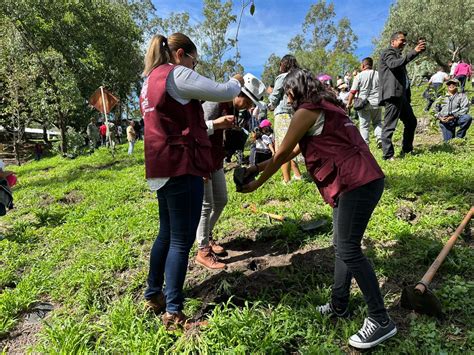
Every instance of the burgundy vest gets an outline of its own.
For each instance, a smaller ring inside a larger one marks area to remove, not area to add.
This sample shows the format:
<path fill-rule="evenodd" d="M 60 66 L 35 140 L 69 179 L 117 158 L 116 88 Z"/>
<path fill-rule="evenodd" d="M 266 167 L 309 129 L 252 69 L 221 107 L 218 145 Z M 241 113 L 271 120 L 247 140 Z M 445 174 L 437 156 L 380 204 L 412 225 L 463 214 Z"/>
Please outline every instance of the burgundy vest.
<path fill-rule="evenodd" d="M 214 172 L 223 168 L 223 161 L 226 155 L 224 148 L 224 130 L 220 129 L 219 130 L 215 130 L 213 134 L 209 137 L 212 145 L 211 152 L 213 165 L 212 172 Z M 233 114 L 233 108 L 232 104 L 228 103 L 219 103 L 219 117 L 226 115 L 230 115 Z"/>
<path fill-rule="evenodd" d="M 322 110 L 325 118 L 322 134 L 315 136 L 305 136 L 300 140 L 299 145 L 305 160 L 306 167 L 316 184 L 324 200 L 334 208 L 337 197 L 342 193 L 353 190 L 370 182 L 385 176 L 362 138 L 357 128 L 346 115 L 343 109 L 323 100 L 319 104 L 305 103 L 297 107 L 310 110 Z"/>
<path fill-rule="evenodd" d="M 175 66 L 168 64 L 164 64 L 154 69 L 146 79 L 144 83 L 140 97 L 140 107 L 144 120 L 145 158 L 146 178 L 173 177 L 187 174 L 205 177 L 209 177 L 212 169 L 211 152 L 211 144 L 208 137 L 202 107 L 198 100 L 191 100 L 187 105 L 182 105 L 171 97 L 166 91 L 166 79 Z"/>

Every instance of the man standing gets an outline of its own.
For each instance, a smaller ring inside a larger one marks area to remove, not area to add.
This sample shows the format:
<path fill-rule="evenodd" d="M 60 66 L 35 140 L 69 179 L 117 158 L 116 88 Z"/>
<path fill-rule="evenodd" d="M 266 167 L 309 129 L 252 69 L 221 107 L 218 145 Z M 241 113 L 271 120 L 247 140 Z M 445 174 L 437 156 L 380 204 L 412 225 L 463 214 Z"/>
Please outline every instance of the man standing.
<path fill-rule="evenodd" d="M 447 81 L 448 93 L 437 108 L 439 111 L 436 116 L 439 120 L 439 125 L 441 129 L 444 141 L 446 142 L 455 136 L 458 138 L 464 138 L 468 129 L 472 123 L 472 119 L 470 115 L 468 115 L 469 109 L 469 101 L 465 93 L 458 93 L 459 80 L 455 79 L 450 79 Z M 456 135 L 456 127 L 460 127 Z"/>
<path fill-rule="evenodd" d="M 402 51 L 406 44 L 406 32 L 398 31 L 391 36 L 391 40 L 390 47 L 382 51 L 380 58 L 378 71 L 379 75 L 379 106 L 385 106 L 385 115 L 382 130 L 382 139 L 383 159 L 388 160 L 394 160 L 394 148 L 392 142 L 392 137 L 398 122 L 399 117 L 404 124 L 404 128 L 402 146 L 402 154 L 410 153 L 413 149 L 413 142 L 417 121 L 410 104 L 410 85 L 406 69 L 406 64 L 416 58 L 419 54 L 425 50 L 425 40 L 420 40 L 414 50 L 402 56 Z"/>
<path fill-rule="evenodd" d="M 96 125 L 96 122 L 94 118 L 91 118 L 90 122 L 88 125 L 86 130 L 87 136 L 89 140 L 89 144 L 90 152 L 94 152 L 95 148 L 97 148 L 97 144 L 100 138 L 100 135 L 99 130 Z"/>
<path fill-rule="evenodd" d="M 131 120 L 126 130 L 127 137 L 128 143 L 129 141 L 128 155 L 132 155 L 134 150 L 134 147 L 136 140 L 137 137 L 136 132 L 134 128 L 135 124 L 135 121 Z"/>
<path fill-rule="evenodd" d="M 378 72 L 373 69 L 373 59 L 370 57 L 365 57 L 361 63 L 361 72 L 354 79 L 348 100 L 348 106 L 350 109 L 353 105 L 354 96 L 357 94 L 360 99 L 366 99 L 368 102 L 365 107 L 358 111 L 359 120 L 360 124 L 359 127 L 362 137 L 367 144 L 369 144 L 369 130 L 371 122 L 374 128 L 374 133 L 378 147 L 381 148 L 381 138 L 382 126 L 381 122 L 382 114 L 382 109 L 378 105 L 378 95 L 379 81 Z"/>
<path fill-rule="evenodd" d="M 101 146 L 105 146 L 106 145 L 106 141 L 107 127 L 105 123 L 105 122 L 99 127 L 101 142 Z"/>

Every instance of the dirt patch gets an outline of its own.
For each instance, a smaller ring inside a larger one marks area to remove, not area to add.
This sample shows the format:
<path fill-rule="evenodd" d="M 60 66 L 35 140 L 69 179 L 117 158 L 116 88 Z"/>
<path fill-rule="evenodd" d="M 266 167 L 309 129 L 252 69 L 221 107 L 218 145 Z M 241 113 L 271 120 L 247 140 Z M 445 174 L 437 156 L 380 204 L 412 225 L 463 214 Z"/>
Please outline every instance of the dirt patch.
<path fill-rule="evenodd" d="M 44 194 L 39 196 L 40 199 L 39 204 L 40 207 L 46 207 L 56 202 L 55 199 L 55 198 L 48 194 Z"/>
<path fill-rule="evenodd" d="M 417 215 L 416 215 L 413 207 L 407 205 L 403 205 L 398 208 L 395 214 L 399 219 L 409 222 L 413 221 L 416 219 Z"/>
<path fill-rule="evenodd" d="M 64 195 L 61 199 L 58 200 L 60 203 L 69 205 L 70 204 L 75 204 L 81 202 L 84 198 L 84 197 L 80 192 L 76 190 L 72 190 Z"/>
<path fill-rule="evenodd" d="M 24 314 L 21 321 L 18 325 L 7 337 L 0 341 L 0 348 L 9 353 L 13 354 L 26 353 L 27 349 L 36 343 L 38 334 L 42 328 L 42 322 L 48 315 L 52 311 L 56 308 L 53 304 L 46 302 L 40 302 L 33 305 L 33 306 L 28 312 Z"/>
<path fill-rule="evenodd" d="M 219 241 L 227 251 L 227 256 L 220 258 L 227 266 L 227 270 L 209 271 L 196 264 L 191 259 L 187 279 L 187 293 L 189 297 L 202 299 L 202 306 L 196 316 L 201 317 L 212 311 L 216 304 L 227 302 L 230 298 L 233 305 L 239 307 L 244 305 L 246 301 L 266 299 L 270 302 L 278 303 L 284 295 L 291 291 L 298 292 L 308 291 L 316 285 L 306 281 L 307 276 L 316 273 L 315 283 L 319 282 L 319 277 L 325 278 L 332 278 L 332 270 L 334 263 L 334 257 L 332 248 L 321 249 L 314 245 L 301 248 L 299 243 L 277 240 L 270 231 L 259 231 L 254 239 L 242 237 L 229 236 Z"/>

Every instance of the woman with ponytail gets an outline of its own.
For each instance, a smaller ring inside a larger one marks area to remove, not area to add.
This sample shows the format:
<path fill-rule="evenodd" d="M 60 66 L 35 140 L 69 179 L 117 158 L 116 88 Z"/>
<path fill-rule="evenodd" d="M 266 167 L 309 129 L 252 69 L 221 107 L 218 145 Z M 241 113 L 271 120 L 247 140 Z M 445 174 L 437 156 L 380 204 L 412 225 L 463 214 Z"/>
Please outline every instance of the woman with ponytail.
<path fill-rule="evenodd" d="M 370 263 L 361 250 L 361 241 L 370 218 L 383 192 L 384 186 L 384 175 L 357 128 L 347 116 L 342 104 L 332 91 L 315 78 L 310 71 L 295 68 L 286 76 L 284 88 L 289 104 L 296 110 L 287 133 L 273 158 L 248 169 L 248 175 L 262 171 L 260 177 L 242 188 L 244 193 L 254 191 L 273 175 L 282 164 L 290 160 L 301 151 L 305 159 L 307 170 L 313 179 L 325 201 L 333 207 L 333 237 L 336 257 L 335 261 L 334 280 L 331 299 L 328 303 L 317 308 L 322 315 L 332 317 L 349 317 L 349 297 L 352 276 L 356 280 L 368 306 L 368 316 L 360 330 L 349 338 L 350 345 L 363 349 L 371 348 L 396 334 L 397 328 L 387 314 L 376 276 Z"/>
<path fill-rule="evenodd" d="M 188 37 L 180 33 L 174 33 L 167 38 L 159 34 L 152 38 L 145 57 L 144 82 L 140 97 L 140 107 L 144 120 L 145 128 L 144 132 L 146 177 L 151 190 L 157 192 L 159 211 L 159 233 L 151 250 L 149 271 L 145 296 L 148 307 L 156 313 L 164 312 L 163 323 L 167 329 L 192 325 L 183 313 L 183 286 L 187 269 L 189 253 L 195 239 L 200 218 L 203 199 L 203 179 L 209 177 L 212 170 L 211 145 L 208 135 L 215 130 L 229 128 L 233 126 L 233 115 L 219 117 L 213 121 L 205 122 L 200 101 L 229 102 L 240 93 L 243 79 L 239 74 L 225 83 L 217 83 L 198 74 L 194 69 L 198 63 L 198 55 L 196 46 Z"/>

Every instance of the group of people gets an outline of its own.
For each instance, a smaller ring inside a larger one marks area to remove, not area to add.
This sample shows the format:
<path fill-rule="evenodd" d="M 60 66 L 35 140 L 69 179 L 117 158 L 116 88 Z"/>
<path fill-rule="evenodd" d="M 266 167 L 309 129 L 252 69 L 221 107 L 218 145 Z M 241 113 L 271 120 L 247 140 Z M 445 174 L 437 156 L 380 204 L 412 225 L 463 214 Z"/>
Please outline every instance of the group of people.
<path fill-rule="evenodd" d="M 120 145 L 122 142 L 123 129 L 121 124 L 117 125 L 110 121 L 104 122 L 98 127 L 95 118 L 91 118 L 90 123 L 87 125 L 86 132 L 89 148 L 91 153 L 100 146 L 114 148 L 117 141 Z M 130 120 L 126 129 L 126 137 L 129 144 L 128 152 L 129 156 L 133 154 L 135 144 L 140 130 L 135 130 L 136 124 L 135 120 Z"/>
<path fill-rule="evenodd" d="M 151 250 L 145 298 L 148 309 L 161 314 L 165 328 L 188 327 L 201 324 L 191 321 L 183 312 L 183 289 L 191 247 L 197 237 L 198 245 L 196 263 L 210 269 L 224 269 L 226 264 L 217 257 L 226 251 L 213 237 L 213 229 L 227 202 L 227 188 L 223 168 L 225 155 L 224 142 L 227 132 L 236 129 L 237 110 L 247 110 L 253 106 L 263 109 L 261 101 L 266 89 L 265 85 L 252 74 L 236 75 L 224 83 L 217 83 L 194 72 L 199 60 L 196 46 L 185 34 L 176 33 L 167 37 L 157 35 L 152 38 L 145 57 L 144 82 L 140 98 L 140 107 L 145 123 L 145 159 L 146 177 L 151 190 L 156 191 L 159 209 L 159 232 Z M 322 315 L 330 317 L 348 317 L 351 280 L 355 278 L 368 306 L 368 315 L 359 331 L 348 339 L 353 347 L 364 349 L 373 347 L 396 334 L 397 329 L 387 312 L 373 267 L 362 251 L 361 242 L 367 225 L 384 191 L 384 175 L 368 146 L 368 123 L 362 125 L 362 135 L 347 114 L 347 108 L 332 89 L 307 70 L 300 68 L 293 56 L 284 56 L 280 65 L 280 72 L 269 98 L 268 108 L 275 112 L 275 148 L 262 160 L 258 159 L 245 171 L 248 177 L 259 176 L 240 188 L 241 193 L 250 193 L 261 186 L 281 168 L 285 182 L 290 181 L 291 169 L 297 179 L 301 175 L 294 160 L 299 154 L 303 156 L 307 171 L 317 186 L 323 198 L 333 209 L 333 234 L 336 259 L 331 299 L 316 308 Z M 405 65 L 425 50 L 425 41 L 420 41 L 413 51 L 403 56 L 402 50 L 406 43 L 406 33 L 398 32 L 391 37 L 390 46 L 382 53 L 377 73 L 370 58 L 363 59 L 360 73 L 354 80 L 348 99 L 348 107 L 359 98 L 367 101 L 359 111 L 364 121 L 376 120 L 376 137 L 382 147 L 385 159 L 392 160 L 394 155 L 392 136 L 399 118 L 405 124 L 402 153 L 412 152 L 416 120 L 409 102 L 410 92 Z M 266 119 L 258 123 L 261 136 L 255 135 L 255 140 L 261 139 L 265 150 L 272 142 L 271 123 Z M 380 126 L 381 104 L 385 106 L 385 122 Z M 375 80 L 377 85 L 369 84 Z"/>
<path fill-rule="evenodd" d="M 420 40 L 416 47 L 406 54 L 401 53 L 406 45 L 406 33 L 401 31 L 392 34 L 390 47 L 381 52 L 377 70 L 374 69 L 373 59 L 369 57 L 363 59 L 361 63 L 360 72 L 355 75 L 349 92 L 345 91 L 348 85 L 340 78 L 337 86 L 339 99 L 345 104 L 349 112 L 353 108 L 357 110 L 360 132 L 365 142 L 369 144 L 370 128 L 372 124 L 377 146 L 383 150 L 383 160 L 395 160 L 395 153 L 391 138 L 400 119 L 404 126 L 401 156 L 412 152 L 417 121 L 410 103 L 411 99 L 410 81 L 407 74 L 406 65 L 424 51 L 426 44 L 424 40 Z M 429 89 L 434 92 L 433 96 L 426 91 L 424 95 L 428 101 L 424 111 L 429 111 L 435 101 L 435 115 L 438 120 L 444 142 L 454 138 L 464 138 L 472 122 L 472 117 L 468 114 L 470 103 L 465 91 L 464 84 L 472 75 L 471 68 L 467 61 L 462 60 L 458 63 L 447 63 L 452 66 L 449 76 L 441 66 L 428 82 Z M 446 95 L 440 97 L 444 84 L 446 84 Z M 385 106 L 385 114 L 382 120 L 382 106 Z"/>

